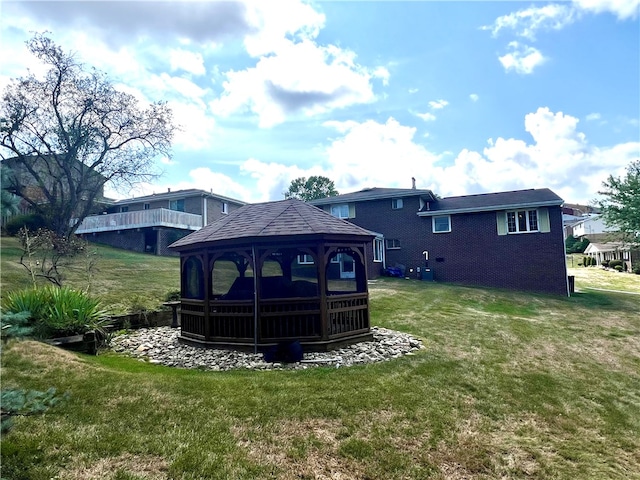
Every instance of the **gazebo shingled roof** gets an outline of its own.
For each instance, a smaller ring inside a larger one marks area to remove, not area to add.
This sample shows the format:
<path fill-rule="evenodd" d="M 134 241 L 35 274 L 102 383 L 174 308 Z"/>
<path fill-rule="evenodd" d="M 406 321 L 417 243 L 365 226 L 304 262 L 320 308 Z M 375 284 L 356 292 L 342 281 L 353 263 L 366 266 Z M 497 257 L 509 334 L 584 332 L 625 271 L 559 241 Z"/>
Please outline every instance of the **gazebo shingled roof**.
<path fill-rule="evenodd" d="M 335 217 L 319 208 L 296 199 L 246 205 L 236 210 L 230 214 L 173 243 L 170 248 L 180 251 L 201 244 L 237 239 L 247 239 L 263 237 L 295 236 L 304 235 L 336 235 L 375 236 L 372 232 L 341 219 Z"/>

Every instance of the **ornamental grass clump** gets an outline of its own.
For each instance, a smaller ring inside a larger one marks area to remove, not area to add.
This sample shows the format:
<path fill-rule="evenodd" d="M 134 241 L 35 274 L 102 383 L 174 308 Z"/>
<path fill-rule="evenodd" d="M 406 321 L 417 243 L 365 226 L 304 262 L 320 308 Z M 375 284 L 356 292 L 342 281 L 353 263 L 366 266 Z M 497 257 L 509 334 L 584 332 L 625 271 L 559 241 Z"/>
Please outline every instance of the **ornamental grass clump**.
<path fill-rule="evenodd" d="M 107 320 L 107 313 L 102 307 L 100 301 L 91 297 L 84 292 L 65 287 L 56 287 L 51 285 L 38 288 L 31 288 L 8 293 L 3 300 L 3 310 L 14 312 L 30 312 L 30 326 L 32 326 L 35 337 L 44 339 L 82 334 L 91 330 L 102 330 Z"/>

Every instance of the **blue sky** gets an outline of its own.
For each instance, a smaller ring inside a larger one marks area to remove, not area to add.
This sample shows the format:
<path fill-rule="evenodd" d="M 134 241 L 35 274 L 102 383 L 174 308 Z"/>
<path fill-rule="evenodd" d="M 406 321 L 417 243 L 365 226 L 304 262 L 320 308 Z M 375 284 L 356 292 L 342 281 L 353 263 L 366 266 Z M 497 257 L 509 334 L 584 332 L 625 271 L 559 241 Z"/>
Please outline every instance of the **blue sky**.
<path fill-rule="evenodd" d="M 321 174 L 333 179 L 340 194 L 368 187 L 410 188 L 413 176 L 419 188 L 429 188 L 442 197 L 548 186 L 568 202 L 591 203 L 608 174 L 621 175 L 631 161 L 640 157 L 640 0 L 580 0 L 569 2 L 320 1 L 274 0 L 266 2 L 5 1 L 0 4 L 0 88 L 11 78 L 42 70 L 23 45 L 35 31 L 49 31 L 56 42 L 86 64 L 106 71 L 117 86 L 146 102 L 162 100 L 169 102 L 182 129 L 175 139 L 172 159 L 157 158 L 164 175 L 152 184 L 139 185 L 134 191 L 108 190 L 116 198 L 187 188 L 199 188 L 250 202 L 281 199 L 292 178 Z"/>

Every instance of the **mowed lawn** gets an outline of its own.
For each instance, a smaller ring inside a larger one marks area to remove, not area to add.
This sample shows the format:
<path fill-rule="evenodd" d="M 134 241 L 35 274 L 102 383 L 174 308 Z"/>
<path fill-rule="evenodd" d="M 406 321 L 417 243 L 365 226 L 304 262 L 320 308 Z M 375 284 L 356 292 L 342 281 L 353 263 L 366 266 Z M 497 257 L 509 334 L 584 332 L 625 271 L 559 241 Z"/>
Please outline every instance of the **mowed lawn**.
<path fill-rule="evenodd" d="M 640 479 L 640 296 L 588 289 L 602 288 L 599 270 L 579 267 L 576 279 L 578 294 L 568 298 L 395 279 L 379 279 L 370 286 L 372 324 L 419 335 L 426 348 L 412 356 L 368 366 L 260 372 L 248 371 L 215 372 L 166 368 L 106 352 L 94 357 L 71 353 L 31 341 L 18 342 L 3 350 L 2 385 L 45 390 L 52 386 L 71 397 L 45 414 L 19 418 L 13 430 L 2 438 L 2 478 L 11 479 L 388 479 Z M 177 259 L 164 259 L 101 248 L 98 253 L 100 270 L 91 288 L 117 303 L 133 295 L 148 297 L 177 288 Z M 12 287 L 4 281 L 10 259 L 3 238 L 2 291 Z M 638 288 L 639 276 L 627 275 L 631 291 Z"/>

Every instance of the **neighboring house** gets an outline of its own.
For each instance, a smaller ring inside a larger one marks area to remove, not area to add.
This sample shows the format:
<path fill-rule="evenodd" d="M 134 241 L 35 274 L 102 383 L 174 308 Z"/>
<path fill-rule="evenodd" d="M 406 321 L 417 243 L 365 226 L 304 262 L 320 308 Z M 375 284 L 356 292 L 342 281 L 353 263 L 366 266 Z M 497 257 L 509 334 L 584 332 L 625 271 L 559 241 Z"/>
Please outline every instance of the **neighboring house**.
<path fill-rule="evenodd" d="M 64 187 L 66 182 L 56 182 L 56 176 L 63 176 L 52 156 L 27 156 L 24 161 L 20 161 L 17 156 L 1 160 L 1 166 L 9 170 L 8 179 L 9 185 L 2 186 L 12 193 L 29 198 L 34 204 L 46 204 L 48 200 L 44 193 L 44 189 L 53 191 L 60 186 Z M 89 190 L 95 190 L 97 193 L 94 201 L 98 209 L 110 201 L 104 197 L 104 177 L 98 173 L 89 169 L 86 165 L 78 161 L 70 171 L 73 179 L 84 178 Z M 16 215 L 32 213 L 32 209 L 28 201 L 22 197 Z M 43 184 L 40 184 L 38 180 L 28 169 L 32 169 Z M 2 219 L 3 224 L 12 217 L 8 216 Z"/>
<path fill-rule="evenodd" d="M 247 203 L 198 189 L 189 189 L 121 200 L 113 202 L 102 215 L 88 216 L 75 232 L 92 242 L 107 244 L 116 247 L 141 252 L 147 252 L 159 255 L 176 255 L 166 247 L 191 232 L 195 231 Z"/>
<path fill-rule="evenodd" d="M 587 238 L 592 242 L 601 241 L 611 237 L 611 234 L 615 232 L 615 229 L 606 225 L 602 216 L 600 215 L 590 215 L 592 216 L 585 217 L 572 224 L 572 235 L 577 238 Z"/>
<path fill-rule="evenodd" d="M 568 280 L 565 260 L 562 215 L 562 199 L 549 189 L 537 189 L 443 198 L 437 198 L 430 190 L 410 189 L 373 188 L 313 201 L 311 203 L 373 232 L 379 232 L 372 246 L 372 260 L 369 265 L 370 278 L 384 273 L 385 267 L 397 267 L 404 271 L 405 276 L 446 282 L 568 295 Z"/>
<path fill-rule="evenodd" d="M 608 242 L 606 243 L 590 243 L 585 250 L 584 254 L 596 259 L 597 265 L 602 265 L 603 261 L 621 260 L 625 271 L 632 272 L 635 265 L 640 265 L 640 249 L 631 247 L 630 245 L 619 242 Z"/>

